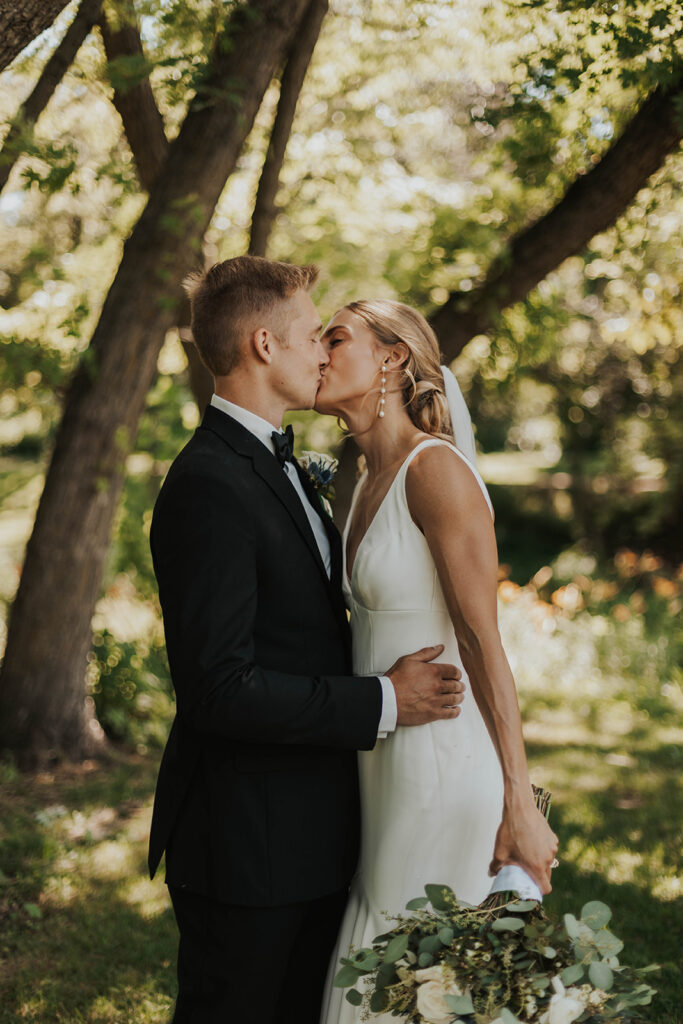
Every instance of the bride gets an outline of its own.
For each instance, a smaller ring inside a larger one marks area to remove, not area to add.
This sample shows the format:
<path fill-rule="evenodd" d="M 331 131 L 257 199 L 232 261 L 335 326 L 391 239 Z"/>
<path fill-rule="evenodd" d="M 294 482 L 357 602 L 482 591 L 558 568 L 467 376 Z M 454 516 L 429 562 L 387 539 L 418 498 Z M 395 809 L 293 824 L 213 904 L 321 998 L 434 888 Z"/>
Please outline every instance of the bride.
<path fill-rule="evenodd" d="M 367 946 L 388 927 L 384 915 L 401 913 L 409 899 L 423 894 L 424 883 L 448 884 L 460 899 L 477 905 L 491 889 L 491 876 L 510 863 L 521 866 L 545 894 L 550 891 L 550 872 L 558 841 L 533 801 L 514 683 L 499 636 L 496 609 L 497 557 L 491 503 L 477 470 L 471 423 L 455 378 L 441 366 L 437 339 L 422 315 L 395 300 L 351 302 L 333 317 L 323 336 L 329 357 L 315 407 L 318 412 L 341 416 L 362 450 L 366 467 L 357 484 L 344 533 L 344 589 L 351 613 L 354 671 L 358 675 L 384 674 L 404 650 L 444 643 L 443 659 L 459 666 L 470 689 L 458 718 L 413 728 L 397 727 L 368 752 L 359 752 L 362 817 L 361 855 L 328 976 L 320 1024 L 356 1024 L 361 1014 L 332 983 L 340 957 L 348 955 L 349 947 Z"/>

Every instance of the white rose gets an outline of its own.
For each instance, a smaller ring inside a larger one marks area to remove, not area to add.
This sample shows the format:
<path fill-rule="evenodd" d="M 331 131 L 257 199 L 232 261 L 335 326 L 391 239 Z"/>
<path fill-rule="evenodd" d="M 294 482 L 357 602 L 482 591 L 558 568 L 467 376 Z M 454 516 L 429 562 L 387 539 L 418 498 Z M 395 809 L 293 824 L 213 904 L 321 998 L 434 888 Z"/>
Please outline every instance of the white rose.
<path fill-rule="evenodd" d="M 415 977 L 419 984 L 417 991 L 417 1010 L 425 1024 L 451 1024 L 454 1018 L 454 1014 L 445 1001 L 444 996 L 449 995 L 460 996 L 465 994 L 450 973 L 441 964 L 415 971 Z"/>
<path fill-rule="evenodd" d="M 560 979 L 556 977 L 552 981 L 555 992 L 550 1001 L 547 1011 L 541 1016 L 539 1024 L 571 1024 L 581 1015 L 585 1008 L 585 1001 L 581 998 L 581 994 L 578 989 L 574 988 L 565 989 Z"/>

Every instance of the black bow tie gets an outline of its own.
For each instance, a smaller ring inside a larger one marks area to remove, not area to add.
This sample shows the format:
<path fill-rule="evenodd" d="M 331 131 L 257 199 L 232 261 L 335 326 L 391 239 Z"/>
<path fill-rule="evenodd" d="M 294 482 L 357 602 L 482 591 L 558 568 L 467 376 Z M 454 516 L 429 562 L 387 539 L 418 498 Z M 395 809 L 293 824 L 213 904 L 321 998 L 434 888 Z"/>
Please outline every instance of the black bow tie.
<path fill-rule="evenodd" d="M 284 468 L 286 461 L 293 461 L 293 450 L 294 438 L 293 429 L 291 424 L 286 427 L 285 432 L 273 431 L 271 435 L 275 450 L 275 455 L 280 465 Z"/>

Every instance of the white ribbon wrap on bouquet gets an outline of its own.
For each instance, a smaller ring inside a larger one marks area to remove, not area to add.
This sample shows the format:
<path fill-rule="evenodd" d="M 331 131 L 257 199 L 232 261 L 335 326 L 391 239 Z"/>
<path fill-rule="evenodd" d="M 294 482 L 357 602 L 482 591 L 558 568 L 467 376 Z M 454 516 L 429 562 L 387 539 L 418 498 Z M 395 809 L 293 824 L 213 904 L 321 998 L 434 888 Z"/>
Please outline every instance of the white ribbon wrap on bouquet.
<path fill-rule="evenodd" d="M 542 902 L 542 894 L 537 884 L 519 865 L 505 865 L 495 876 L 489 895 L 502 891 L 515 891 L 521 899 L 530 899 Z"/>

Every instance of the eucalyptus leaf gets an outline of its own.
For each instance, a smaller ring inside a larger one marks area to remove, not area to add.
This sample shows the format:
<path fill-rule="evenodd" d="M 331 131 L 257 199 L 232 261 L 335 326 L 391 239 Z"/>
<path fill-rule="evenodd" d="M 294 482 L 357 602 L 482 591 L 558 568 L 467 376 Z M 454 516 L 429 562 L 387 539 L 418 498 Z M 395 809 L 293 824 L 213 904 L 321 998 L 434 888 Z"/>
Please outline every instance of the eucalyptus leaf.
<path fill-rule="evenodd" d="M 581 913 L 581 920 L 592 929 L 596 931 L 606 926 L 611 919 L 612 913 L 609 907 L 605 904 L 599 901 L 590 901 L 583 906 Z"/>
<path fill-rule="evenodd" d="M 384 956 L 384 963 L 393 963 L 402 958 L 408 948 L 409 942 L 409 934 L 400 934 L 392 939 L 388 944 Z"/>
<path fill-rule="evenodd" d="M 516 931 L 524 929 L 525 925 L 522 919 L 510 917 L 504 917 L 493 920 L 491 927 L 494 931 Z"/>
<path fill-rule="evenodd" d="M 444 999 L 449 1008 L 456 1013 L 461 1015 L 474 1013 L 474 1006 L 470 995 L 444 995 Z"/>
<path fill-rule="evenodd" d="M 510 1011 L 506 1008 L 503 1008 L 500 1012 L 499 1016 L 503 1024 L 520 1024 L 517 1017 Z"/>
<path fill-rule="evenodd" d="M 448 885 L 428 884 L 425 887 L 425 892 L 429 901 L 435 909 L 443 911 L 448 909 L 455 897 L 453 891 Z"/>
<path fill-rule="evenodd" d="M 350 965 L 345 965 L 336 975 L 333 982 L 334 987 L 347 987 L 356 983 L 359 976 L 359 971 L 354 967 Z"/>
<path fill-rule="evenodd" d="M 357 1006 L 361 1005 L 362 1001 L 362 994 L 355 989 L 350 989 L 345 996 L 348 1002 L 353 1005 Z"/>
<path fill-rule="evenodd" d="M 387 987 L 396 981 L 397 975 L 395 965 L 391 964 L 381 963 L 375 976 L 375 987 L 378 989 L 382 989 Z"/>
<path fill-rule="evenodd" d="M 353 966 L 365 972 L 369 972 L 375 969 L 380 963 L 380 956 L 373 950 L 371 951 L 362 951 L 363 954 L 362 959 L 359 955 L 355 960 Z"/>
<path fill-rule="evenodd" d="M 534 900 L 518 900 L 508 905 L 507 909 L 511 910 L 511 911 L 524 913 L 535 909 L 539 906 L 538 901 Z"/>
<path fill-rule="evenodd" d="M 581 964 L 572 964 L 563 970 L 561 974 L 561 980 L 565 986 L 569 986 L 580 980 L 584 974 L 584 966 Z"/>
<path fill-rule="evenodd" d="M 606 929 L 602 929 L 595 934 L 595 945 L 602 957 L 615 956 L 624 948 L 624 943 L 612 933 Z"/>
<path fill-rule="evenodd" d="M 434 956 L 428 952 L 424 952 L 419 955 L 418 960 L 418 964 L 420 968 L 428 967 L 433 965 L 434 961 Z"/>
<path fill-rule="evenodd" d="M 376 1013 L 382 1012 L 386 1008 L 389 998 L 387 994 L 384 990 L 379 991 L 375 991 L 370 998 L 370 1008 L 371 1012 Z"/>
<path fill-rule="evenodd" d="M 417 910 L 422 909 L 429 904 L 429 900 L 426 896 L 424 897 L 418 897 L 410 900 L 406 905 L 406 910 Z"/>
<path fill-rule="evenodd" d="M 454 936 L 454 932 L 452 928 L 448 927 L 444 927 L 439 930 L 438 934 L 441 944 L 445 946 L 449 946 L 453 942 Z"/>
<path fill-rule="evenodd" d="M 566 930 L 571 939 L 577 939 L 580 934 L 579 923 L 574 915 L 570 914 L 565 914 L 563 919 Z"/>
<path fill-rule="evenodd" d="M 418 953 L 426 952 L 428 953 L 435 954 L 439 952 L 443 946 L 439 935 L 432 935 L 430 936 L 425 936 L 420 942 L 418 948 Z"/>
<path fill-rule="evenodd" d="M 595 987 L 608 991 L 612 988 L 614 977 L 612 970 L 607 964 L 601 961 L 593 961 L 588 968 L 588 975 L 591 982 Z"/>

